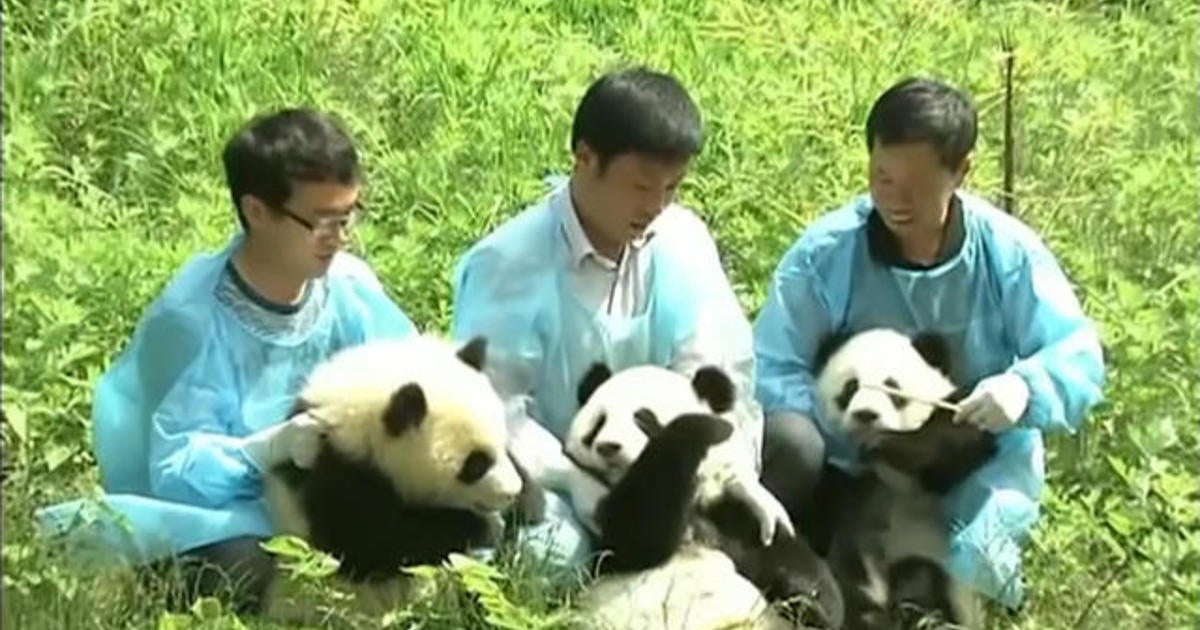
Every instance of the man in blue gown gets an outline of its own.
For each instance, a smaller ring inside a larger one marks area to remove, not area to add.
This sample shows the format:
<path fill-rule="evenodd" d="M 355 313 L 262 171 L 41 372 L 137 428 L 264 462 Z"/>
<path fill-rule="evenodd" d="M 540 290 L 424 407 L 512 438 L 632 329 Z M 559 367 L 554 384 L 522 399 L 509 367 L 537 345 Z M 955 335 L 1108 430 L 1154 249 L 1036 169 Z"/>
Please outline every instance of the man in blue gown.
<path fill-rule="evenodd" d="M 354 142 L 327 114 L 293 108 L 254 118 L 229 141 L 222 156 L 231 197 L 242 229 L 219 252 L 195 256 L 178 273 L 142 317 L 127 347 L 96 385 L 93 414 L 94 445 L 105 493 L 102 501 L 79 500 L 48 507 L 37 514 L 44 530 L 64 534 L 80 554 L 139 565 L 184 558 L 191 594 L 218 594 L 218 590 L 237 584 L 236 607 L 243 612 L 257 610 L 275 565 L 258 543 L 273 534 L 261 495 L 263 472 L 288 458 L 302 467 L 312 464 L 321 433 L 317 422 L 303 414 L 288 418 L 294 396 L 314 364 L 341 348 L 375 338 L 407 336 L 415 331 L 409 317 L 390 299 L 367 264 L 340 248 L 358 215 L 362 174 Z"/>
<path fill-rule="evenodd" d="M 526 539 L 543 540 L 551 559 L 575 566 L 591 553 L 587 514 L 577 514 L 565 497 L 570 463 L 562 454 L 562 441 L 578 408 L 576 391 L 592 362 L 605 361 L 613 371 L 649 363 L 691 374 L 703 364 L 721 365 L 734 380 L 739 394 L 733 413 L 751 472 L 742 487 L 757 514 L 764 537 L 772 536 L 777 522 L 790 529 L 783 507 L 757 481 L 758 452 L 761 444 L 761 412 L 753 395 L 754 367 L 751 327 L 722 269 L 714 241 L 699 216 L 674 201 L 679 184 L 702 145 L 702 125 L 696 105 L 675 77 L 636 67 L 603 76 L 589 87 L 576 110 L 572 131 L 573 171 L 540 201 L 498 227 L 469 250 L 459 262 L 455 287 L 454 337 L 464 339 L 481 333 L 489 338 L 490 376 L 508 403 L 513 454 L 548 491 L 548 521 L 528 533 Z"/>
<path fill-rule="evenodd" d="M 782 257 L 755 325 L 756 353 L 759 364 L 758 397 L 765 411 L 764 481 L 801 520 L 823 461 L 852 471 L 857 461 L 844 433 L 824 419 L 814 403 L 812 364 L 818 344 L 828 334 L 888 326 L 907 333 L 937 332 L 949 340 L 954 381 L 973 389 L 958 418 L 1001 434 L 999 454 L 946 497 L 947 522 L 953 534 L 952 571 L 985 595 L 1013 608 L 1024 598 L 1020 572 L 1020 546 L 1037 519 L 1044 476 L 1043 431 L 1077 430 L 1090 409 L 1102 400 L 1104 368 L 1097 331 L 1086 316 L 1054 256 L 1030 228 L 980 198 L 960 189 L 976 139 L 977 114 L 965 93 L 932 80 L 907 79 L 888 89 L 874 104 L 865 127 L 869 158 L 869 192 L 813 222 Z"/>

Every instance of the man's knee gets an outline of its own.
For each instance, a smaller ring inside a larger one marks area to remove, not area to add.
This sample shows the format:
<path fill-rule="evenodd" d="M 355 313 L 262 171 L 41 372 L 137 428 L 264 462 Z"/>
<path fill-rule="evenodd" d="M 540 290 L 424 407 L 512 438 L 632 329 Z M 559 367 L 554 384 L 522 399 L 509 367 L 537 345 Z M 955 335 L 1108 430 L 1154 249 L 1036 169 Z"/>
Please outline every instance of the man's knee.
<path fill-rule="evenodd" d="M 824 462 L 825 448 L 824 441 L 814 422 L 806 416 L 785 412 L 770 415 L 766 419 L 764 430 L 763 468 L 762 479 L 764 484 L 788 510 L 795 517 L 810 498 L 819 479 Z"/>
<path fill-rule="evenodd" d="M 775 460 L 773 464 L 783 461 L 812 470 L 819 470 L 824 460 L 824 441 L 813 420 L 804 415 L 787 412 L 773 414 L 766 419 L 764 430 L 764 459 Z"/>

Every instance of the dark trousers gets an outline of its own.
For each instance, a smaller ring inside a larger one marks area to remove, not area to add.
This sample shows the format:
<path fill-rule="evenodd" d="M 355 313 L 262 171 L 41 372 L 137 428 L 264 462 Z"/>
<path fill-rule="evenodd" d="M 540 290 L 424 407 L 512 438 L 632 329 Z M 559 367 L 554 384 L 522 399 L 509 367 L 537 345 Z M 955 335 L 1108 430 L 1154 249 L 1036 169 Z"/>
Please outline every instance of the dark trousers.
<path fill-rule="evenodd" d="M 143 578 L 167 587 L 167 605 L 171 610 L 180 611 L 187 609 L 199 597 L 213 597 L 223 602 L 239 615 L 254 615 L 261 612 L 265 603 L 266 592 L 276 572 L 276 559 L 260 547 L 261 539 L 254 537 L 238 537 L 189 550 L 178 557 L 157 562 L 145 568 Z"/>
<path fill-rule="evenodd" d="M 769 415 L 765 420 L 762 481 L 764 486 L 782 503 L 798 530 L 808 530 L 805 526 L 814 491 L 822 473 L 825 451 L 824 441 L 812 420 L 804 416 L 786 412 Z"/>

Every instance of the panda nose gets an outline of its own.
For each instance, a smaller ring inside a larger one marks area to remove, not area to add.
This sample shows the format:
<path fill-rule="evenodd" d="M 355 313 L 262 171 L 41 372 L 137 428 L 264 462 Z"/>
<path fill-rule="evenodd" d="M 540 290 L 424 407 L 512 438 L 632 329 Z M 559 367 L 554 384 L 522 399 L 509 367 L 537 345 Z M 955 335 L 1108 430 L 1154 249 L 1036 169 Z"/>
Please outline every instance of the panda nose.
<path fill-rule="evenodd" d="M 604 443 L 596 444 L 596 449 L 599 454 L 606 459 L 610 459 L 618 454 L 621 449 L 620 445 L 616 443 L 606 442 Z"/>
<path fill-rule="evenodd" d="M 852 417 L 857 423 L 864 424 L 871 424 L 878 420 L 879 416 L 878 413 L 872 410 L 858 410 L 851 413 Z"/>

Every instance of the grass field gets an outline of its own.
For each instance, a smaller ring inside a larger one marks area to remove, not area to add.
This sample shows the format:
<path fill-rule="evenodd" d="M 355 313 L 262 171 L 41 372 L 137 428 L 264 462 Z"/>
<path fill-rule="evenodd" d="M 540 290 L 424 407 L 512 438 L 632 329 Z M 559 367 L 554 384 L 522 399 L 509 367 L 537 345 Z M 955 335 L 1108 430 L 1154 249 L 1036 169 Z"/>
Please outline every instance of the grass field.
<path fill-rule="evenodd" d="M 691 87 L 706 116 L 710 141 L 681 194 L 709 220 L 748 313 L 758 309 L 769 273 L 786 247 L 815 215 L 863 189 L 865 157 L 861 129 L 869 103 L 886 85 L 909 73 L 933 73 L 970 89 L 978 97 L 983 128 L 970 187 L 994 198 L 999 194 L 1003 111 L 998 35 L 1009 28 L 1017 45 L 1018 213 L 1037 228 L 1058 254 L 1103 332 L 1109 368 L 1108 400 L 1081 435 L 1051 440 L 1044 517 L 1026 553 L 1031 600 L 1017 618 L 995 620 L 1001 628 L 1195 628 L 1200 621 L 1200 502 L 1197 491 L 1197 255 L 1197 40 L 1200 11 L 1191 0 L 1131 3 L 1057 2 L 654 0 L 621 3 L 591 0 L 281 2 L 217 0 L 6 0 L 4 7 L 4 472 L 3 623 L 6 628 L 228 628 L 235 619 L 204 605 L 191 616 L 165 616 L 161 596 L 139 588 L 126 573 L 93 575 L 70 570 L 31 537 L 30 514 L 36 506 L 90 492 L 97 482 L 89 444 L 89 386 L 122 345 L 143 308 L 189 254 L 218 247 L 236 225 L 219 169 L 219 150 L 227 135 L 251 113 L 284 104 L 311 103 L 340 113 L 359 137 L 368 160 L 371 216 L 359 243 L 393 294 L 421 326 L 444 331 L 451 310 L 449 275 L 458 252 L 540 192 L 542 175 L 568 167 L 567 136 L 574 103 L 595 74 L 618 63 L 643 62 L 674 71 Z M 529 571 L 489 576 L 475 568 L 445 578 L 455 587 L 423 609 L 438 617 L 393 617 L 395 627 L 550 626 L 570 589 L 542 589 Z"/>

